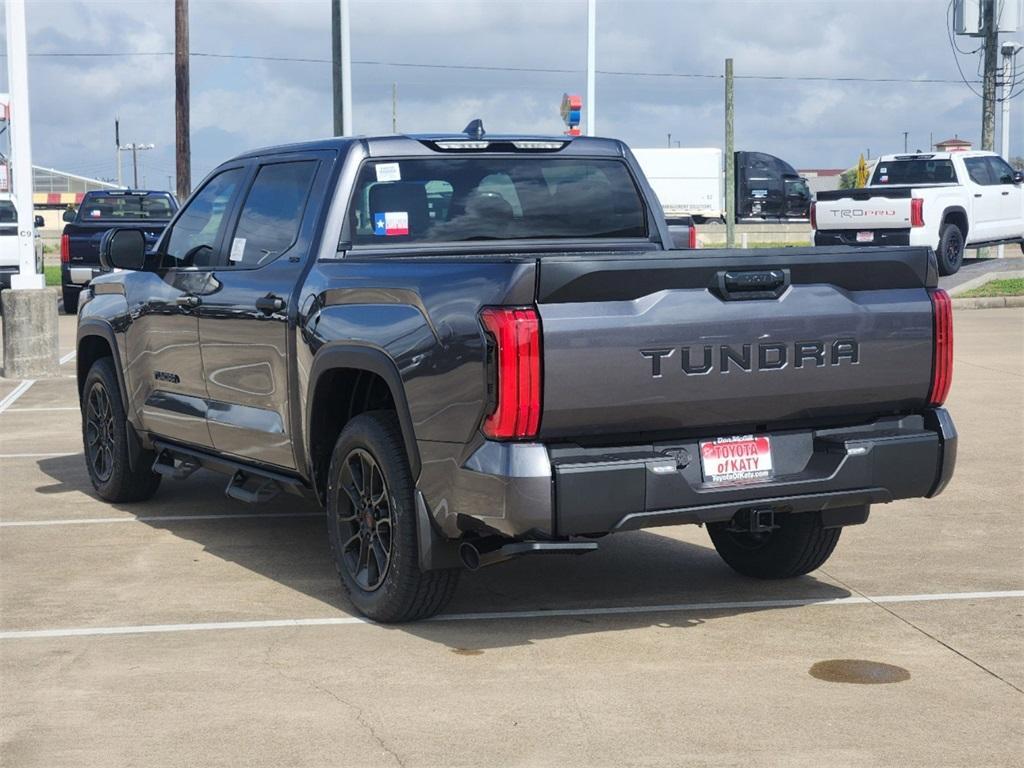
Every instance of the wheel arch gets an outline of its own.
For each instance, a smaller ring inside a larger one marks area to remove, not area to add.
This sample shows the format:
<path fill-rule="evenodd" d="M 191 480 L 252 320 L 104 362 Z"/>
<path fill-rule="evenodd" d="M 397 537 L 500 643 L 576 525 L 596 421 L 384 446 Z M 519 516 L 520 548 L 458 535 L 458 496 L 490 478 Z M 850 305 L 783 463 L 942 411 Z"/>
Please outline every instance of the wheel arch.
<path fill-rule="evenodd" d="M 960 229 L 966 245 L 969 229 L 969 218 L 965 209 L 960 206 L 950 206 L 945 209 L 940 220 L 940 226 L 939 230 L 941 239 L 941 234 L 942 226 L 948 223 L 954 224 Z"/>
<path fill-rule="evenodd" d="M 86 377 L 93 364 L 102 357 L 112 357 L 118 381 L 122 403 L 126 414 L 132 413 L 129 406 L 128 393 L 120 360 L 116 338 L 112 326 L 101 321 L 91 320 L 82 322 L 78 328 L 76 348 L 76 362 L 77 386 L 80 402 L 82 396 Z"/>
<path fill-rule="evenodd" d="M 330 456 L 338 436 L 349 420 L 360 413 L 383 407 L 394 410 L 397 415 L 414 482 L 419 478 L 421 463 L 403 381 L 395 363 L 385 351 L 377 347 L 341 342 L 326 344 L 315 355 L 309 378 L 305 431 L 312 484 L 322 498 Z"/>

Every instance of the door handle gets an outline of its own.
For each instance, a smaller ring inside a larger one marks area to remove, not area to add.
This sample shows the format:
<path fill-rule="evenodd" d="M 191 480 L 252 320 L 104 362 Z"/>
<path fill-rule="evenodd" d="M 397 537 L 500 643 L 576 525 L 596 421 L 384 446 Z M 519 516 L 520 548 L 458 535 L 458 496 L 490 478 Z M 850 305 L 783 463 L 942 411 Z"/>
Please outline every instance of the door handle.
<path fill-rule="evenodd" d="M 1010 195 L 1008 191 L 1004 191 L 1000 193 L 1002 194 L 1000 195 L 1006 196 Z"/>
<path fill-rule="evenodd" d="M 256 299 L 255 305 L 258 310 L 266 314 L 271 314 L 279 312 L 285 308 L 285 301 L 279 297 L 272 295 L 268 295 Z"/>
<path fill-rule="evenodd" d="M 974 196 L 976 198 L 981 198 L 983 195 L 980 193 L 975 193 Z"/>
<path fill-rule="evenodd" d="M 176 298 L 176 304 L 181 307 L 190 308 L 198 307 L 202 302 L 201 297 L 190 295 L 184 295 Z"/>

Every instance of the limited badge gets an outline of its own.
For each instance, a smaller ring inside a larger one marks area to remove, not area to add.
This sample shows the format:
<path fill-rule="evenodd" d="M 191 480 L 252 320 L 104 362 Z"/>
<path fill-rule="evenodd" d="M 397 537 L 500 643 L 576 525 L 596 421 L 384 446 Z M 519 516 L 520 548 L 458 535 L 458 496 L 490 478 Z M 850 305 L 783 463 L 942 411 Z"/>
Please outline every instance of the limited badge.
<path fill-rule="evenodd" d="M 374 235 L 379 236 L 400 236 L 409 234 L 408 213 L 404 211 L 396 212 L 382 212 L 374 213 Z"/>

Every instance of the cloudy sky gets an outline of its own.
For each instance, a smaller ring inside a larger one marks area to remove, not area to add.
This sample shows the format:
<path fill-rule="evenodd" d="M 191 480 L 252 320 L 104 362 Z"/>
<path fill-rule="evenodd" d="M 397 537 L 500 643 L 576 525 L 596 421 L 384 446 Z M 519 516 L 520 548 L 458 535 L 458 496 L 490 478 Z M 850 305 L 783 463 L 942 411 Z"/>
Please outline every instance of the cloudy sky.
<path fill-rule="evenodd" d="M 664 146 L 669 133 L 685 147 L 723 145 L 723 61 L 735 59 L 736 85 L 736 147 L 774 153 L 803 168 L 851 166 L 860 152 L 903 151 L 903 131 L 909 131 L 909 147 L 927 149 L 930 136 L 980 139 L 981 101 L 961 81 L 947 37 L 947 0 L 598 0 L 597 122 L 599 133 L 623 138 L 633 146 Z M 460 130 L 471 117 L 482 117 L 489 131 L 560 133 L 558 108 L 563 91 L 585 93 L 586 0 L 352 0 L 354 127 L 360 133 L 391 132 L 391 85 L 397 82 L 399 131 Z M 34 163 L 107 179 L 115 176 L 114 116 L 120 116 L 122 142 L 154 143 L 157 149 L 142 154 L 141 174 L 150 186 L 166 186 L 174 161 L 173 0 L 27 0 Z M 330 0 L 191 0 L 193 181 L 220 162 L 246 148 L 329 135 L 331 131 Z M 1024 95 L 1016 100 L 1011 154 L 1024 155 Z M 963 55 L 959 61 L 968 79 L 977 80 L 978 55 Z M 847 78 L 951 81 L 935 83 L 851 81 Z M 274 61 L 244 56 L 308 59 L 315 61 Z M 960 47 L 969 51 L 975 41 L 962 37 Z M 542 71 L 512 71 L 471 67 L 520 68 Z"/>

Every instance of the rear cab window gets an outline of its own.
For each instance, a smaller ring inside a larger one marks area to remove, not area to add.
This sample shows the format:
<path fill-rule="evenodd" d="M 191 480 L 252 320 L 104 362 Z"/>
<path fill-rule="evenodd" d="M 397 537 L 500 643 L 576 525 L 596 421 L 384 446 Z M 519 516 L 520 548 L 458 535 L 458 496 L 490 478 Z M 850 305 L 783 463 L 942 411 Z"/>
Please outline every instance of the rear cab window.
<path fill-rule="evenodd" d="M 625 162 L 615 159 L 480 156 L 469 158 L 447 156 L 443 157 L 367 161 L 361 169 L 349 213 L 349 224 L 354 246 L 380 247 L 396 244 L 526 240 L 531 239 L 627 239 L 648 237 L 647 215 L 643 200 Z"/>
<path fill-rule="evenodd" d="M 83 221 L 100 220 L 170 220 L 177 208 L 172 197 L 166 193 L 130 193 L 90 195 L 85 198 L 80 209 L 79 219 Z"/>
<path fill-rule="evenodd" d="M 892 186 L 957 183 L 957 178 L 952 161 L 948 159 L 937 159 L 929 157 L 880 161 L 876 167 L 870 184 L 880 186 L 885 185 Z"/>

